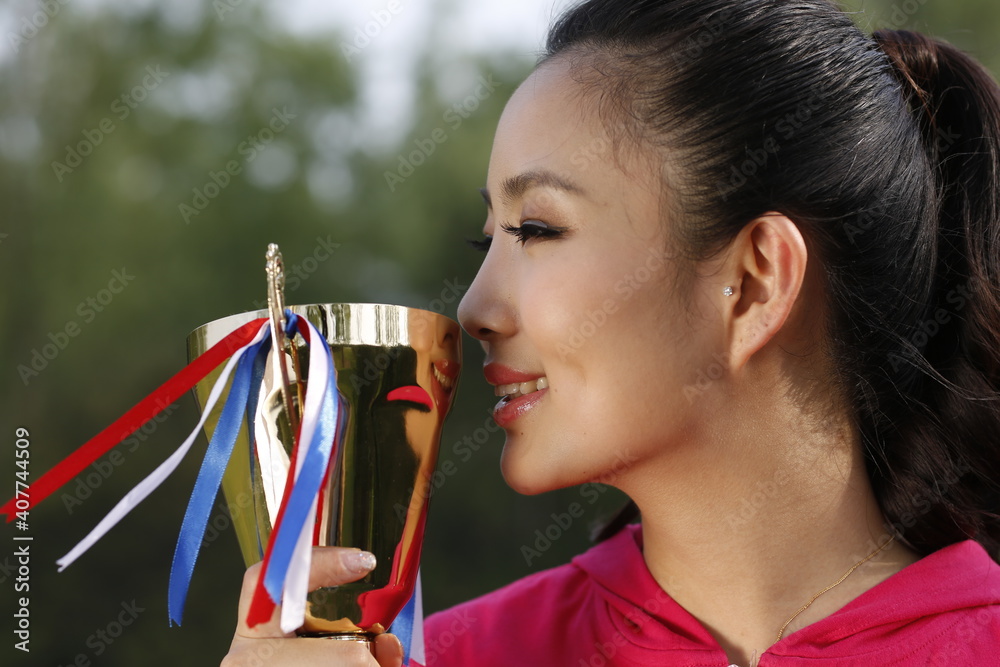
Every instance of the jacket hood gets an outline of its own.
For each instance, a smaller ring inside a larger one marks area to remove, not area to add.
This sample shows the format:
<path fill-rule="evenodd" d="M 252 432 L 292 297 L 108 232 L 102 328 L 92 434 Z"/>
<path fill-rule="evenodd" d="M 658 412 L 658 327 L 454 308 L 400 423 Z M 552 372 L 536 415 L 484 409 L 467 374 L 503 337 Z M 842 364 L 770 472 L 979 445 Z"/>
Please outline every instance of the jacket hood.
<path fill-rule="evenodd" d="M 974 636 L 984 626 L 995 622 L 1000 601 L 1000 569 L 979 544 L 971 540 L 950 545 L 910 565 L 862 594 L 833 614 L 783 638 L 761 656 L 759 667 L 781 664 L 783 658 L 831 661 L 853 658 L 863 664 L 905 663 L 906 655 L 952 631 L 957 639 Z M 728 664 L 724 652 L 708 631 L 656 584 L 643 559 L 641 526 L 630 526 L 572 561 L 598 585 L 616 624 L 632 644 L 655 650 L 704 651 L 705 664 Z"/>

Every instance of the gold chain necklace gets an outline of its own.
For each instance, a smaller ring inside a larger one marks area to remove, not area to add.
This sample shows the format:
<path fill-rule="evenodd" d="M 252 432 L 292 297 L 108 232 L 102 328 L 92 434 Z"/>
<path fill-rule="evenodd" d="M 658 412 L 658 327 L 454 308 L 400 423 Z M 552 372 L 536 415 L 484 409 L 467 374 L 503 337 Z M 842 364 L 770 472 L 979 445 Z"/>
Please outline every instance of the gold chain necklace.
<path fill-rule="evenodd" d="M 782 626 L 777 635 L 775 643 L 781 640 L 784 632 L 792 621 L 807 609 L 821 596 L 842 583 L 856 570 L 862 565 L 876 556 L 891 544 L 894 540 L 896 536 L 892 536 L 884 544 L 876 549 L 849 569 L 840 579 L 813 595 L 811 599 L 794 613 Z"/>

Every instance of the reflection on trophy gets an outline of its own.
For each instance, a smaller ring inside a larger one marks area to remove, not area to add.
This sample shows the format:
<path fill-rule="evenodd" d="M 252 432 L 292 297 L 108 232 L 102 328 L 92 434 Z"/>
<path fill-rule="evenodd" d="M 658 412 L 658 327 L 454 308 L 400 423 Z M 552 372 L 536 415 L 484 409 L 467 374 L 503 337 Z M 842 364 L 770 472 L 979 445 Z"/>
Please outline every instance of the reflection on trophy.
<path fill-rule="evenodd" d="M 429 481 L 435 467 L 443 422 L 452 404 L 460 367 L 461 345 L 458 323 L 437 313 L 400 306 L 367 304 L 325 304 L 288 307 L 289 311 L 313 323 L 331 350 L 343 407 L 338 428 L 341 442 L 320 491 L 312 544 L 357 547 L 376 554 L 378 567 L 358 582 L 310 592 L 301 634 L 370 642 L 372 635 L 388 627 L 412 595 L 416 581 L 429 496 Z M 276 341 L 251 391 L 258 391 L 257 409 L 246 417 L 223 480 L 223 489 L 247 566 L 261 560 L 278 512 L 294 457 L 293 448 L 307 378 L 309 348 L 300 337 Z M 238 326 L 267 315 L 268 311 L 237 314 L 201 326 L 188 337 L 189 359 L 198 356 Z M 283 319 L 279 265 L 271 283 L 270 317 Z M 202 407 L 219 371 L 199 382 L 195 391 Z M 213 413 L 204 426 L 210 437 L 219 416 Z"/>

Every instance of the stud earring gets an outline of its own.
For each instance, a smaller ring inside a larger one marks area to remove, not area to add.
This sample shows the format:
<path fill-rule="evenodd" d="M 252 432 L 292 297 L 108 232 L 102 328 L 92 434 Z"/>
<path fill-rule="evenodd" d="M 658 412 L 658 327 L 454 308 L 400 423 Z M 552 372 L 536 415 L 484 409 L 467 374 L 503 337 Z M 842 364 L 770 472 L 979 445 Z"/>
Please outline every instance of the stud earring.
<path fill-rule="evenodd" d="M 734 293 L 734 288 L 731 286 L 726 286 L 723 290 L 723 294 L 728 297 L 733 295 Z"/>

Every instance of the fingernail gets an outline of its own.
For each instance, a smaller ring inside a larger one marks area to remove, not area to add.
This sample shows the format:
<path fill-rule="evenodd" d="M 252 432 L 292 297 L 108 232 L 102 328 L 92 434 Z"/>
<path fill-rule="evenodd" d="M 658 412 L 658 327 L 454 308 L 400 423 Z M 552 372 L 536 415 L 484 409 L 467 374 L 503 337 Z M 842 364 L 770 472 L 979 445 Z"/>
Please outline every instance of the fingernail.
<path fill-rule="evenodd" d="M 342 563 L 347 570 L 356 574 L 368 573 L 376 567 L 376 557 L 371 552 L 357 550 L 345 552 L 342 556 Z"/>

